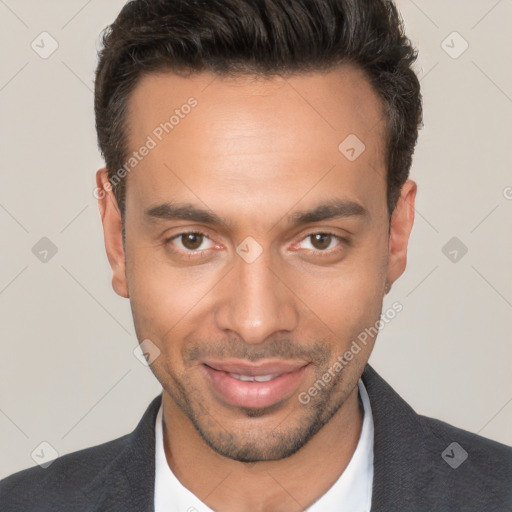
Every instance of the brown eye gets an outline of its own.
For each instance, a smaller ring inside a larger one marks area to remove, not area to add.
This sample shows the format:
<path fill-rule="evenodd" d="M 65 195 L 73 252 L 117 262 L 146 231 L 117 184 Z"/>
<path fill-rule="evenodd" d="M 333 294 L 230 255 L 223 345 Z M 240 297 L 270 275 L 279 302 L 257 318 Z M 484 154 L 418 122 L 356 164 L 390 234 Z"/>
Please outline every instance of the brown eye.
<path fill-rule="evenodd" d="M 180 235 L 182 246 L 191 251 L 196 250 L 201 246 L 204 239 L 204 235 L 197 233 L 187 233 Z"/>
<path fill-rule="evenodd" d="M 326 250 L 330 245 L 332 241 L 332 235 L 325 233 L 318 233 L 310 235 L 311 243 L 314 248 L 318 250 Z"/>
<path fill-rule="evenodd" d="M 190 258 L 201 258 L 205 257 L 207 253 L 211 255 L 211 250 L 216 248 L 215 243 L 211 240 L 209 236 L 201 232 L 196 232 L 191 231 L 187 232 L 182 232 L 164 240 L 164 245 L 177 257 L 184 256 Z"/>

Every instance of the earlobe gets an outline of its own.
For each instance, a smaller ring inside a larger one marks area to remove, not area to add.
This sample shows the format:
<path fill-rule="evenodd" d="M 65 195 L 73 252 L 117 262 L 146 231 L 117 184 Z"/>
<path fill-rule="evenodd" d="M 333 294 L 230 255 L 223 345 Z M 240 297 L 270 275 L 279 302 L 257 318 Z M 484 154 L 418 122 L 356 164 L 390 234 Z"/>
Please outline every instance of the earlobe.
<path fill-rule="evenodd" d="M 407 248 L 410 234 L 413 226 L 415 213 L 415 201 L 417 186 L 415 182 L 411 180 L 407 180 L 402 187 L 401 193 L 391 219 L 389 242 L 389 254 L 387 276 L 388 291 L 394 281 L 398 279 L 405 270 L 407 261 Z"/>
<path fill-rule="evenodd" d="M 97 197 L 99 210 L 104 232 L 104 239 L 107 256 L 113 272 L 112 281 L 112 285 L 115 292 L 119 295 L 125 298 L 129 297 L 125 268 L 125 256 L 122 237 L 123 237 L 123 219 L 110 183 L 106 169 L 102 168 L 96 172 L 96 181 L 97 187 L 94 195 Z"/>

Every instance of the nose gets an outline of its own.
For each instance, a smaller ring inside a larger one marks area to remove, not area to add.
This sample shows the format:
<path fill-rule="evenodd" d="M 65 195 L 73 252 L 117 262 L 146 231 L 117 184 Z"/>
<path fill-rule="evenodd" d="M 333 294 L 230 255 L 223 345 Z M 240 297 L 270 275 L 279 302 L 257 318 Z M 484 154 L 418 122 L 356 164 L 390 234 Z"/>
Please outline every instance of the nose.
<path fill-rule="evenodd" d="M 260 344 L 273 335 L 293 332 L 297 325 L 298 319 L 297 298 L 291 290 L 285 278 L 276 267 L 272 267 L 270 255 L 265 251 L 254 261 L 250 263 L 235 255 L 235 268 L 226 276 L 228 280 L 222 284 L 222 295 L 216 309 L 215 318 L 217 327 L 225 332 L 238 334 L 247 344 Z"/>

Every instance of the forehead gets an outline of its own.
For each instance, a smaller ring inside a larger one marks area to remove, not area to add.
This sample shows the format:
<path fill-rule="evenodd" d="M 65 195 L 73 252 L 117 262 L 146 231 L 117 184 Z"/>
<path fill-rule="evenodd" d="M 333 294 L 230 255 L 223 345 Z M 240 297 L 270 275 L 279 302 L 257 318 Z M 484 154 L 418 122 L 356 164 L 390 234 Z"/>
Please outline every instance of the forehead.
<path fill-rule="evenodd" d="M 282 198 L 288 193 L 291 199 L 321 180 L 316 189 L 319 193 L 340 186 L 359 194 L 364 201 L 385 190 L 384 132 L 385 122 L 380 101 L 363 72 L 356 67 L 344 66 L 327 73 L 314 73 L 266 78 L 252 76 L 222 77 L 206 72 L 185 77 L 170 73 L 153 73 L 142 77 L 129 99 L 127 113 L 127 140 L 130 153 L 146 145 L 151 147 L 128 175 L 127 198 L 132 190 L 143 202 L 165 200 L 188 185 L 189 192 L 211 204 L 217 200 L 212 196 L 222 191 L 224 197 L 252 199 L 264 208 L 275 199 L 277 187 Z M 353 161 L 344 151 L 354 149 L 357 154 L 363 149 L 361 156 Z"/>
<path fill-rule="evenodd" d="M 345 132 L 357 132 L 362 136 L 382 119 L 382 105 L 363 71 L 355 66 L 344 65 L 329 72 L 316 72 L 287 76 L 273 75 L 267 76 L 245 75 L 226 77 L 208 73 L 196 73 L 186 77 L 170 73 L 151 73 L 142 76 L 128 99 L 127 118 L 129 129 L 129 142 L 134 142 L 151 132 L 162 122 L 169 121 L 173 113 L 178 114 L 181 122 L 184 112 L 179 112 L 192 97 L 197 101 L 199 108 L 194 108 L 194 116 L 198 122 L 207 117 L 210 123 L 202 129 L 211 135 L 216 133 L 219 137 L 203 141 L 215 143 L 221 140 L 224 131 L 230 129 L 235 132 L 245 133 L 252 128 L 261 128 L 262 123 L 270 135 L 286 128 L 286 133 L 290 133 L 290 126 L 284 123 L 294 119 L 305 122 L 295 130 L 311 136 L 312 129 L 319 127 L 322 134 L 327 135 L 336 131 L 335 140 Z M 188 133 L 183 128 L 172 133 L 174 139 L 187 137 Z"/>

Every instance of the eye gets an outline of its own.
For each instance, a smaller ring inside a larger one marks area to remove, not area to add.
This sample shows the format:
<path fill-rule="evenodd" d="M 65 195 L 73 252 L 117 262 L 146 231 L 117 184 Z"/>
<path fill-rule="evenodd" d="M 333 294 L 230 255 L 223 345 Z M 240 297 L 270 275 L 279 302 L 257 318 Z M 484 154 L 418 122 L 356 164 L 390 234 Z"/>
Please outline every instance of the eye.
<path fill-rule="evenodd" d="M 346 242 L 348 245 L 348 241 L 332 233 L 324 232 L 318 232 L 309 234 L 299 242 L 298 247 L 304 249 L 310 250 L 316 253 L 326 253 L 330 254 L 339 250 L 341 250 L 341 242 Z"/>
<path fill-rule="evenodd" d="M 212 247 L 213 243 L 205 234 L 198 232 L 187 232 L 185 233 L 181 233 L 170 238 L 166 240 L 166 242 L 176 246 L 180 250 L 186 252 L 204 251 Z"/>

